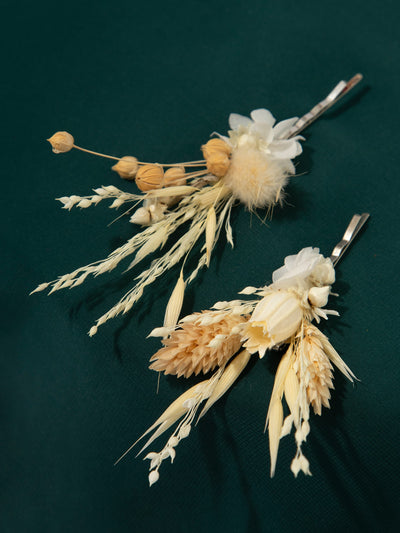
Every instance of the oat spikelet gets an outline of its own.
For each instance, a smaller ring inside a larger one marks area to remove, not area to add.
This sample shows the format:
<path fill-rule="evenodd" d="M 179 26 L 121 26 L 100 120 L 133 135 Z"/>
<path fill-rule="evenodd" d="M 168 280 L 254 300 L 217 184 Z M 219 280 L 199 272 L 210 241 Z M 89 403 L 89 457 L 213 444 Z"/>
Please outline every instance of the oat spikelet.
<path fill-rule="evenodd" d="M 149 368 L 158 371 L 162 371 L 166 374 L 188 377 L 193 374 L 206 373 L 217 367 L 224 366 L 228 361 L 242 346 L 240 326 L 246 322 L 245 317 L 210 311 L 195 314 L 196 321 L 181 324 L 181 329 L 172 332 L 171 336 L 163 341 L 164 346 L 150 358 L 151 364 Z M 217 320 L 206 325 L 201 323 L 208 315 L 214 315 Z"/>
<path fill-rule="evenodd" d="M 167 306 L 164 318 L 164 327 L 168 328 L 173 327 L 177 324 L 181 310 L 183 302 L 185 288 L 185 284 L 182 271 L 181 272 L 179 278 L 172 293 Z"/>

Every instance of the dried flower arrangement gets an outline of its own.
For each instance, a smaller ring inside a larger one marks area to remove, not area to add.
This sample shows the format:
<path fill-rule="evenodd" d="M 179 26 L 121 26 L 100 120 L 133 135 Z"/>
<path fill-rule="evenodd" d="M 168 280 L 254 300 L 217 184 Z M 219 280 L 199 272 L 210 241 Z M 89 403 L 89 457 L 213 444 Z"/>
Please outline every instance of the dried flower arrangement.
<path fill-rule="evenodd" d="M 217 302 L 210 310 L 184 317 L 173 330 L 164 327 L 153 330 L 149 336 L 162 336 L 163 347 L 150 358 L 151 369 L 168 374 L 187 377 L 215 370 L 210 378 L 196 384 L 174 401 L 147 431 L 136 442 L 151 434 L 138 455 L 158 437 L 177 422 L 177 426 L 161 451 L 148 453 L 145 458 L 150 460 L 149 484 L 154 484 L 159 478 L 159 469 L 163 460 L 170 458 L 173 463 L 178 443 L 188 436 L 199 409 L 203 405 L 197 419 L 201 418 L 210 408 L 234 383 L 246 366 L 253 354 L 258 354 L 261 359 L 268 350 L 280 347 L 287 348 L 277 369 L 266 421 L 269 437 L 271 476 L 275 473 L 279 444 L 282 437 L 289 434 L 294 426 L 297 451 L 290 468 L 296 477 L 300 471 L 310 476 L 309 463 L 302 451 L 302 445 L 306 440 L 310 430 L 310 406 L 316 415 L 321 415 L 322 406 L 329 408 L 334 365 L 353 383 L 355 376 L 330 343 L 328 339 L 312 322 L 319 323 L 321 318 L 327 319 L 329 315 L 339 315 L 336 311 L 325 309 L 335 278 L 335 265 L 368 218 L 368 214 L 354 215 L 342 239 L 327 259 L 320 254 L 318 248 L 306 247 L 295 255 L 286 257 L 283 266 L 273 273 L 272 284 L 261 288 L 247 287 L 239 293 L 253 299 Z M 283 396 L 289 413 L 284 417 Z M 135 443 L 121 457 L 118 462 L 134 447 Z"/>
<path fill-rule="evenodd" d="M 93 190 L 94 194 L 84 197 L 75 195 L 58 198 L 65 210 L 74 207 L 87 208 L 104 200 L 112 200 L 110 209 L 129 205 L 130 222 L 147 227 L 116 249 L 106 258 L 81 267 L 52 281 L 40 284 L 32 293 L 50 289 L 49 294 L 61 289 L 75 287 L 83 283 L 90 275 L 97 276 L 113 270 L 125 259 L 135 254 L 127 269 L 131 269 L 150 255 L 164 246 L 171 235 L 184 224 L 188 225 L 187 231 L 162 255 L 156 259 L 135 278 L 135 284 L 116 305 L 98 319 L 88 334 L 93 336 L 100 326 L 110 319 L 128 312 L 141 297 L 145 288 L 174 265 L 182 263 L 180 275 L 166 310 L 164 327 L 173 329 L 179 317 L 185 286 L 195 278 L 202 267 L 209 264 L 212 251 L 222 231 L 225 230 L 227 241 L 233 246 L 230 215 L 233 205 L 238 201 L 251 210 L 262 208 L 271 213 L 274 206 L 282 202 L 284 186 L 295 172 L 292 160 L 302 153 L 299 133 L 348 92 L 363 78 L 359 73 L 347 82 L 341 81 L 326 98 L 300 119 L 294 117 L 275 124 L 275 119 L 267 109 L 255 109 L 249 118 L 235 114 L 230 115 L 228 136 L 218 135 L 202 146 L 203 160 L 169 164 L 150 163 L 142 162 L 131 156 L 119 158 L 97 153 L 77 146 L 72 135 L 66 132 L 57 132 L 49 140 L 55 153 L 65 153 L 73 148 L 118 161 L 112 168 L 123 178 L 135 181 L 142 194 L 124 192 L 113 185 L 103 186 Z M 204 240 L 197 265 L 184 281 L 183 270 L 187 257 L 202 236 Z"/>

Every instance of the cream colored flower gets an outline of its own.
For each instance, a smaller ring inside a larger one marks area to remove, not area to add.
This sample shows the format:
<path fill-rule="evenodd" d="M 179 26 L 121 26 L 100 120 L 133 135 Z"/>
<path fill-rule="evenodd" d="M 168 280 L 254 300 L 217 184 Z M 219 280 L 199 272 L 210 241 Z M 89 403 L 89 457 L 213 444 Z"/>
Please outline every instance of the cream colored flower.
<path fill-rule="evenodd" d="M 327 259 L 319 253 L 319 248 L 308 247 L 301 250 L 296 254 L 285 257 L 284 265 L 276 270 L 272 275 L 272 280 L 274 288 L 279 289 L 285 289 L 289 287 L 309 288 L 314 285 L 332 285 L 335 280 L 335 270 L 330 259 Z"/>
<path fill-rule="evenodd" d="M 284 136 L 298 120 L 298 117 L 287 119 L 275 125 L 276 120 L 268 109 L 256 109 L 250 113 L 250 118 L 234 113 L 230 114 L 229 119 L 230 130 L 229 137 L 219 136 L 231 145 L 233 149 L 248 144 L 255 146 L 262 152 L 276 159 L 291 160 L 302 153 L 302 148 L 299 141 L 305 139 L 301 136 L 296 136 L 286 140 Z"/>
<path fill-rule="evenodd" d="M 226 185 L 232 190 L 232 194 L 242 202 L 250 209 L 270 207 L 281 200 L 282 191 L 287 182 L 290 175 L 294 175 L 295 171 L 292 160 L 303 152 L 299 141 L 304 139 L 300 135 L 286 140 L 284 136 L 297 121 L 297 117 L 283 121 L 274 126 L 276 120 L 267 109 L 258 109 L 251 112 L 251 119 L 237 114 L 231 114 L 229 118 L 230 129 L 228 137 L 220 136 L 232 149 L 230 165 L 223 179 Z"/>
<path fill-rule="evenodd" d="M 297 294 L 291 291 L 276 291 L 269 294 L 264 297 L 255 308 L 253 313 L 244 330 L 243 338 L 244 342 L 244 346 L 250 353 L 254 353 L 258 352 L 261 358 L 265 355 L 266 350 L 286 341 L 296 334 L 303 317 L 303 309 L 301 305 L 301 301 Z"/>

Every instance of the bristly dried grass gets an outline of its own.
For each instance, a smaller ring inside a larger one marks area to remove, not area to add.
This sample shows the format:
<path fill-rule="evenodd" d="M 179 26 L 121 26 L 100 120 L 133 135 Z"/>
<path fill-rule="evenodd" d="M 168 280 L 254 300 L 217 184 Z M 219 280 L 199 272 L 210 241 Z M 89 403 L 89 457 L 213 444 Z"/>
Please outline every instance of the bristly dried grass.
<path fill-rule="evenodd" d="M 32 293 L 50 288 L 49 294 L 64 288 L 72 288 L 84 282 L 89 275 L 97 276 L 113 270 L 125 259 L 136 252 L 135 257 L 127 269 L 132 268 L 158 249 L 162 248 L 173 233 L 186 222 L 190 222 L 189 230 L 162 255 L 153 261 L 148 269 L 143 270 L 136 278 L 134 287 L 126 293 L 118 303 L 98 319 L 89 332 L 90 337 L 96 334 L 98 327 L 116 316 L 127 313 L 141 297 L 146 286 L 150 285 L 161 275 L 185 258 L 208 227 L 208 238 L 201 250 L 200 258 L 196 267 L 190 274 L 185 283 L 193 281 L 202 267 L 207 265 L 211 251 L 210 247 L 211 229 L 216 242 L 225 223 L 228 239 L 231 243 L 231 230 L 228 219 L 234 200 L 223 183 L 219 182 L 211 186 L 206 186 L 202 189 L 186 186 L 169 187 L 167 190 L 176 194 L 189 194 L 181 200 L 178 209 L 170 212 L 161 220 L 153 224 L 131 238 L 123 245 L 112 252 L 106 259 L 97 261 L 47 283 L 40 284 Z M 112 207 L 117 207 L 116 200 L 122 202 L 137 202 L 147 198 L 158 198 L 166 194 L 164 189 L 154 190 L 145 195 L 128 195 L 113 186 L 105 186 L 95 190 L 96 195 L 88 197 L 73 196 L 60 198 L 64 209 L 70 209 L 75 206 L 87 207 L 107 198 L 115 198 Z M 209 215 L 211 207 L 215 214 L 215 225 L 211 226 Z"/>
<path fill-rule="evenodd" d="M 332 362 L 351 382 L 356 377 L 350 370 L 317 327 L 304 320 L 298 334 L 292 340 L 286 353 L 279 364 L 271 397 L 267 420 L 270 444 L 271 470 L 271 477 L 274 474 L 280 438 L 289 434 L 294 425 L 297 450 L 291 465 L 291 469 L 295 476 L 301 471 L 307 475 L 311 475 L 309 464 L 302 451 L 302 445 L 306 440 L 310 431 L 309 418 L 311 404 L 315 414 L 321 415 L 322 406 L 329 408 L 330 391 L 333 387 Z M 283 420 L 282 400 L 283 394 L 291 413 Z"/>
<path fill-rule="evenodd" d="M 185 288 L 185 284 L 182 271 L 181 272 L 179 278 L 173 290 L 167 305 L 164 318 L 164 322 L 163 327 L 168 328 L 173 328 L 177 324 L 181 310 L 183 302 Z"/>
<path fill-rule="evenodd" d="M 209 312 L 205 312 L 192 315 L 197 318 L 192 322 L 181 324 L 181 329 L 173 331 L 169 338 L 163 340 L 164 347 L 154 354 L 151 358 L 150 369 L 187 378 L 193 374 L 197 375 L 201 372 L 206 373 L 226 364 L 229 360 L 241 347 L 241 327 L 246 322 L 246 318 L 225 313 L 213 312 L 218 321 L 207 320 L 207 325 L 202 324 L 202 319 L 213 313 Z"/>
<path fill-rule="evenodd" d="M 320 415 L 322 406 L 329 408 L 330 390 L 334 388 L 332 381 L 333 379 L 332 366 L 327 355 L 325 353 L 321 341 L 315 333 L 314 328 L 310 327 L 305 327 L 304 342 L 304 355 L 307 366 L 305 374 L 307 397 L 309 402 L 312 406 L 315 414 Z"/>
<path fill-rule="evenodd" d="M 198 421 L 207 411 L 233 384 L 245 368 L 251 356 L 247 350 L 242 350 L 226 367 L 222 366 L 208 379 L 194 386 L 183 394 L 171 404 L 148 430 L 131 446 L 124 453 L 115 464 L 125 457 L 136 444 L 149 433 L 153 432 L 137 455 L 141 454 L 150 444 L 176 422 L 181 419 L 174 431 L 161 451 L 148 453 L 143 459 L 150 459 L 149 485 L 154 484 L 159 478 L 159 469 L 163 461 L 169 458 L 172 464 L 175 457 L 177 445 L 189 435 L 200 405 L 206 400 L 204 408 L 198 417 Z"/>

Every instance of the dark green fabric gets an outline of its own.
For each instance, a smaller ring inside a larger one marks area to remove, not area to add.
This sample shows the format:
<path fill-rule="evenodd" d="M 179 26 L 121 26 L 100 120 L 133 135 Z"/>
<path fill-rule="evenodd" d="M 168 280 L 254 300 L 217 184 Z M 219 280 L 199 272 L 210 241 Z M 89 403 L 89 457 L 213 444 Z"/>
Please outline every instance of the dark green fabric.
<path fill-rule="evenodd" d="M 388 0 L 308 1 L 282 0 L 154 2 L 10 2 L 2 2 L 2 205 L 1 244 L 2 433 L 0 531 L 7 532 L 156 532 L 397 531 L 399 495 L 398 218 L 398 129 L 399 63 L 398 2 Z M 286 205 L 265 225 L 240 207 L 233 217 L 235 250 L 220 244 L 211 265 L 190 288 L 184 312 L 206 309 L 218 299 L 232 299 L 243 286 L 265 284 L 286 255 L 312 244 L 328 255 L 355 212 L 371 212 L 371 220 L 338 268 L 336 290 L 341 297 L 330 302 L 342 315 L 323 324 L 324 332 L 361 381 L 354 387 L 336 373 L 331 410 L 311 419 L 311 434 L 304 449 L 314 476 L 293 478 L 289 468 L 295 449 L 292 435 L 281 442 L 276 477 L 270 480 L 267 438 L 262 432 L 277 359 L 255 361 L 225 398 L 216 405 L 177 449 L 175 464 L 163 464 L 160 482 L 148 489 L 147 464 L 131 455 L 115 468 L 113 462 L 189 384 L 183 380 L 164 378 L 156 396 L 157 376 L 146 367 L 159 342 L 145 336 L 161 322 L 173 275 L 148 290 L 134 313 L 105 325 L 92 340 L 85 334 L 96 319 L 122 295 L 130 283 L 117 273 L 92 280 L 77 289 L 52 295 L 26 296 L 39 283 L 101 258 L 135 231 L 125 218 L 108 227 L 115 214 L 105 206 L 67 213 L 53 198 L 71 194 L 90 194 L 91 188 L 110 183 L 134 191 L 133 184 L 122 183 L 106 161 L 76 152 L 55 157 L 44 140 L 59 129 L 72 132 L 78 144 L 116 155 L 133 154 L 145 160 L 172 161 L 199 158 L 199 147 L 213 131 L 226 132 L 229 112 L 248 114 L 253 108 L 266 107 L 280 120 L 306 112 L 340 81 L 359 71 L 366 76 L 362 86 L 307 130 L 303 154 L 297 161 L 298 175 L 287 188 Z"/>

